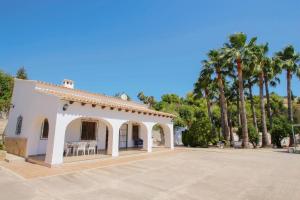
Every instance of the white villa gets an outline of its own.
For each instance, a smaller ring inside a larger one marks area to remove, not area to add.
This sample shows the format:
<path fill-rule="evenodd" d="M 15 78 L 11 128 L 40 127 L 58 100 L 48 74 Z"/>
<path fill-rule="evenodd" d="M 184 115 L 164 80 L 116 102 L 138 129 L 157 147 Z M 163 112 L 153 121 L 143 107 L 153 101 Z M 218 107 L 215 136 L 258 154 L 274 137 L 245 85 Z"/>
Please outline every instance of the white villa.
<path fill-rule="evenodd" d="M 57 85 L 36 81 L 15 79 L 12 101 L 6 132 L 6 148 L 8 152 L 22 156 L 26 158 L 30 156 L 39 155 L 44 156 L 44 163 L 48 166 L 54 166 L 64 163 L 64 156 L 92 153 L 96 153 L 100 151 L 112 156 L 119 156 L 119 149 L 126 148 L 139 147 L 148 152 L 152 152 L 153 143 L 152 138 L 153 127 L 159 124 L 163 132 L 164 147 L 174 149 L 173 121 L 174 115 L 153 110 L 146 105 L 126 100 L 119 98 L 96 94 L 74 89 L 74 82 L 70 80 L 64 80 L 62 85 Z"/>

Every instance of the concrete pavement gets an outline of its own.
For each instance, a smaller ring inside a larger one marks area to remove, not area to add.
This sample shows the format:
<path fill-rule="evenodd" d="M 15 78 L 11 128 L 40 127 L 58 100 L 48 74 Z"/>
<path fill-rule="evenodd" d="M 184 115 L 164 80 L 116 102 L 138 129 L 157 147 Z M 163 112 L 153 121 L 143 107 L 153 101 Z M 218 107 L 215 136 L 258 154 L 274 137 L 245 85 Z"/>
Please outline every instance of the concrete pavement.
<path fill-rule="evenodd" d="M 282 151 L 277 151 L 272 149 L 262 150 L 198 149 L 189 149 L 185 151 L 178 151 L 167 156 L 152 156 L 147 159 L 137 160 L 119 165 L 96 169 L 83 170 L 67 174 L 49 177 L 37 178 L 28 180 L 18 176 L 3 168 L 0 171 L 0 199 L 6 200 L 23 199 L 21 200 L 34 199 L 66 199 L 79 200 L 84 199 L 88 200 L 111 199 L 150 199 L 165 200 L 178 199 L 231 200 L 240 199 L 259 200 L 261 199 L 266 200 L 299 199 L 300 195 L 300 174 L 299 172 L 300 160 L 299 154 L 289 154 Z"/>

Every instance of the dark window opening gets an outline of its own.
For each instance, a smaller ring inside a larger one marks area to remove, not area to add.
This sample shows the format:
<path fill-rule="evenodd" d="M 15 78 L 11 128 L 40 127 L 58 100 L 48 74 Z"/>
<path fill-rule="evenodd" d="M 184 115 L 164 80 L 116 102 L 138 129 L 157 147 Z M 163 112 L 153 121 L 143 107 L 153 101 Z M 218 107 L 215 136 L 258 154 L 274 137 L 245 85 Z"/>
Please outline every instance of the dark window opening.
<path fill-rule="evenodd" d="M 106 135 L 105 146 L 105 150 L 109 149 L 108 148 L 108 143 L 109 131 L 107 125 L 106 128 Z"/>
<path fill-rule="evenodd" d="M 15 133 L 16 135 L 20 135 L 21 133 L 22 125 L 23 117 L 21 116 L 20 115 L 17 119 L 16 129 Z"/>
<path fill-rule="evenodd" d="M 132 130 L 132 139 L 135 141 L 139 139 L 139 126 L 137 125 L 133 125 Z"/>
<path fill-rule="evenodd" d="M 47 119 L 46 118 L 43 122 L 42 127 L 41 139 L 47 139 L 48 138 L 49 130 L 49 123 Z"/>
<path fill-rule="evenodd" d="M 97 124 L 98 123 L 94 122 L 83 121 L 82 123 L 81 136 L 81 140 L 96 140 L 96 128 Z"/>

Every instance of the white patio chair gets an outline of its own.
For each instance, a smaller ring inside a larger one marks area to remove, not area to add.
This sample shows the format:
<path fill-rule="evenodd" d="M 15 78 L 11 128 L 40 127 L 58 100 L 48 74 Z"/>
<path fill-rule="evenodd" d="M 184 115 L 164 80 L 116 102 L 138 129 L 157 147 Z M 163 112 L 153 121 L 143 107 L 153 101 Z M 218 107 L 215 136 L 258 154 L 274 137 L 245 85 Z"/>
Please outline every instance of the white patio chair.
<path fill-rule="evenodd" d="M 97 142 L 96 141 L 92 141 L 88 143 L 88 146 L 87 151 L 89 156 L 90 152 L 94 152 L 92 153 L 96 154 L 96 150 Z"/>
<path fill-rule="evenodd" d="M 71 148 L 69 143 L 65 143 L 64 146 L 64 147 L 65 156 L 69 156 L 67 155 L 71 152 Z"/>
<path fill-rule="evenodd" d="M 73 142 L 69 145 L 73 148 L 72 149 L 73 156 L 75 156 L 78 145 L 78 142 Z"/>
<path fill-rule="evenodd" d="M 80 143 L 77 143 L 76 153 L 77 157 L 79 153 L 81 150 L 85 156 L 86 147 L 87 143 L 85 142 L 79 142 Z"/>

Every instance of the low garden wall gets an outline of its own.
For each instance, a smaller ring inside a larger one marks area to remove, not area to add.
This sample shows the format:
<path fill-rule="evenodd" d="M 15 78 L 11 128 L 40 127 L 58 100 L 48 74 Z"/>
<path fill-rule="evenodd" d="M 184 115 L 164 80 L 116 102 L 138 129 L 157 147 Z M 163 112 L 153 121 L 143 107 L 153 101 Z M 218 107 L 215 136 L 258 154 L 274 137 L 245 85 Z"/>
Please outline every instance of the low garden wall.
<path fill-rule="evenodd" d="M 26 138 L 14 137 L 5 137 L 5 150 L 9 153 L 23 157 L 26 157 L 27 155 L 26 149 L 27 145 L 27 140 Z"/>

